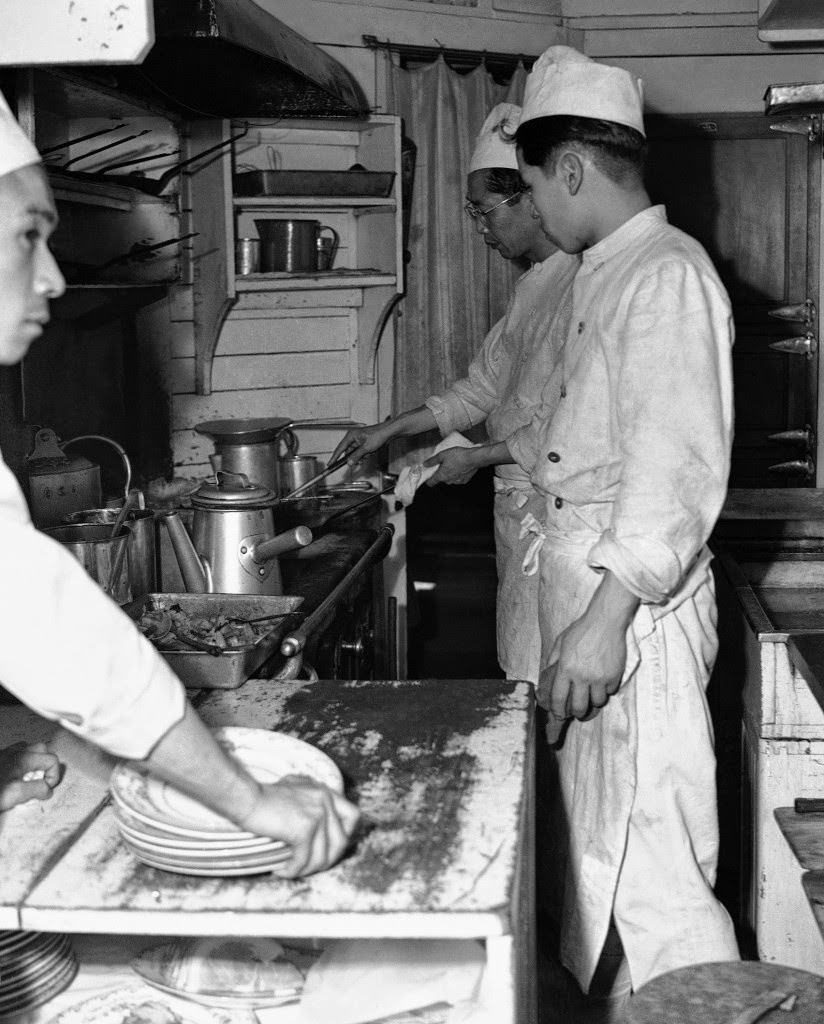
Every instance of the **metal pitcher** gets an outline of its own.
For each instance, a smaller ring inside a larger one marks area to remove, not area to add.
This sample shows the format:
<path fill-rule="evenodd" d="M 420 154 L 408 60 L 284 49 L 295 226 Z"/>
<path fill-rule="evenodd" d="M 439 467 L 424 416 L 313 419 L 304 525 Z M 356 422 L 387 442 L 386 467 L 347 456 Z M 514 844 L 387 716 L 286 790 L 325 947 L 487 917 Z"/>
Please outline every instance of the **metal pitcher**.
<path fill-rule="evenodd" d="M 277 556 L 311 543 L 313 534 L 307 527 L 299 526 L 280 535 L 275 534 L 273 507 L 277 497 L 271 490 L 252 483 L 242 474 L 218 472 L 215 480 L 205 482 L 192 497 L 193 510 L 192 535 L 188 534 L 177 510 L 163 515 L 187 591 L 195 593 L 233 593 L 257 595 L 279 595 L 283 593 L 281 576 Z"/>
<path fill-rule="evenodd" d="M 66 547 L 96 582 L 119 604 L 125 604 L 133 599 L 128 558 L 130 531 L 126 526 L 116 537 L 112 537 L 112 527 L 108 525 L 73 524 L 43 529 L 44 533 L 52 537 Z"/>

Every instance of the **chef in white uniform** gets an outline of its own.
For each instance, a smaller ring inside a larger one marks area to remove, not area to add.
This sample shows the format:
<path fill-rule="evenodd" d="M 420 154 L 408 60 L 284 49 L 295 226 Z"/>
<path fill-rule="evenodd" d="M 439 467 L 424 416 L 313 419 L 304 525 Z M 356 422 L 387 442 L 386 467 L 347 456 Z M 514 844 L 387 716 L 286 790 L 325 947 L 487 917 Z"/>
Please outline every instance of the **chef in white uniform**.
<path fill-rule="evenodd" d="M 293 846 L 293 855 L 280 873 L 292 876 L 326 868 L 342 854 L 359 814 L 351 804 L 325 787 L 300 778 L 273 785 L 260 785 L 224 754 L 186 699 L 183 687 L 158 653 L 64 547 L 33 528 L 22 492 L 12 472 L 0 462 L 0 684 L 38 712 L 118 756 L 144 761 L 153 771 L 249 831 L 286 840 Z M 0 365 L 18 364 L 49 319 L 49 300 L 61 295 L 66 285 L 47 244 L 57 219 L 53 198 L 37 151 L 18 126 L 0 94 Z"/>
<path fill-rule="evenodd" d="M 485 421 L 489 438 L 501 440 L 531 420 L 556 357 L 548 340 L 580 262 L 577 256 L 557 252 L 532 215 L 531 206 L 525 202 L 513 141 L 521 108 L 504 102 L 491 110 L 476 140 L 468 171 L 466 208 L 486 244 L 507 259 L 530 261 L 531 267 L 519 278 L 505 315 L 493 326 L 468 370 L 467 377 L 454 383 L 444 394 L 428 398 L 422 406 L 375 425 L 347 432 L 332 458 L 354 443 L 350 463 L 399 436 L 413 436 L 437 427 L 443 437 Z M 529 474 L 516 464 L 495 466 L 494 516 L 498 581 L 497 604 L 497 644 L 499 664 L 509 678 L 537 682 L 540 650 L 537 622 L 538 580 L 521 573 L 521 521 L 528 510 L 538 515 L 543 504 L 530 483 Z M 463 448 L 451 448 L 435 456 L 441 467 L 428 483 L 465 483 L 474 473 L 476 467 L 467 468 Z"/>
<path fill-rule="evenodd" d="M 713 894 L 718 850 L 713 737 L 705 690 L 717 651 L 715 596 L 706 543 L 726 493 L 733 422 L 731 359 L 733 328 L 729 298 L 705 251 L 696 241 L 668 224 L 663 206 L 652 206 L 643 184 L 644 135 L 641 82 L 623 70 L 598 64 L 568 47 L 551 47 L 536 63 L 528 79 L 517 141 L 521 172 L 545 232 L 563 252 L 583 254 L 573 286 L 570 320 L 538 414 L 506 440 L 505 447 L 546 499 L 541 516 L 525 518 L 525 540 L 540 571 L 541 668 L 538 699 L 549 709 L 551 738 L 556 741 L 560 799 L 553 827 L 561 851 L 558 909 L 561 958 L 586 993 L 594 979 L 613 918 L 635 989 L 662 972 L 695 963 L 739 958 L 731 919 Z M 494 461 L 502 446 L 490 446 L 490 453 L 472 451 L 472 459 Z"/>

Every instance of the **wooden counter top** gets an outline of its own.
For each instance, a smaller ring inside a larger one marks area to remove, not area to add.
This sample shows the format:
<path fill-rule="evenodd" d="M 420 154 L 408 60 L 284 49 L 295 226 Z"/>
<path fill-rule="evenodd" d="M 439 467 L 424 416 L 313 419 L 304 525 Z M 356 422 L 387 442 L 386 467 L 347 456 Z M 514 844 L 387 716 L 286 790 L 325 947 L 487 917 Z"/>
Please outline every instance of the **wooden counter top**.
<path fill-rule="evenodd" d="M 93 784 L 86 803 L 65 809 L 55 802 L 17 807 L 2 818 L 0 853 L 8 876 L 6 856 L 18 843 L 31 849 L 31 818 L 34 813 L 44 821 L 41 833 L 62 835 L 15 886 L 0 878 L 0 904 L 18 917 L 4 927 L 83 932 L 328 936 L 482 937 L 511 934 L 514 917 L 513 901 L 520 875 L 531 870 L 528 838 L 532 828 L 532 690 L 527 684 L 502 681 L 345 682 L 333 681 L 276 683 L 255 680 L 234 691 L 212 691 L 199 702 L 199 712 L 208 723 L 275 728 L 307 740 L 329 754 L 343 771 L 349 795 L 359 804 L 367 822 L 352 854 L 335 868 L 307 879 L 286 882 L 267 875 L 226 879 L 192 878 L 142 866 L 120 841 L 104 783 Z M 71 760 L 64 785 L 75 786 Z"/>

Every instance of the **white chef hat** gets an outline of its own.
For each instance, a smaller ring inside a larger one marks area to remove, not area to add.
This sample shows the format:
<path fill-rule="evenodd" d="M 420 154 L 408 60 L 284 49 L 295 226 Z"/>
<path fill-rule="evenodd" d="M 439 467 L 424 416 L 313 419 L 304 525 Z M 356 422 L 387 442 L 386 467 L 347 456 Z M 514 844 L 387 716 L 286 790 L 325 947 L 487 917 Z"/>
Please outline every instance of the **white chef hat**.
<path fill-rule="evenodd" d="M 35 146 L 25 134 L 14 117 L 4 97 L 0 91 L 0 176 L 4 175 L 25 166 L 40 162 L 41 158 Z"/>
<path fill-rule="evenodd" d="M 520 124 L 539 117 L 558 116 L 574 116 L 611 121 L 634 129 L 644 135 L 643 114 L 643 82 L 625 70 L 596 62 L 571 47 L 563 46 L 551 46 L 537 60 L 527 78 Z"/>
<path fill-rule="evenodd" d="M 513 103 L 499 103 L 489 113 L 478 135 L 470 161 L 468 173 L 478 170 L 492 168 L 505 168 L 518 170 L 518 166 L 514 136 L 517 129 L 522 109 Z"/>

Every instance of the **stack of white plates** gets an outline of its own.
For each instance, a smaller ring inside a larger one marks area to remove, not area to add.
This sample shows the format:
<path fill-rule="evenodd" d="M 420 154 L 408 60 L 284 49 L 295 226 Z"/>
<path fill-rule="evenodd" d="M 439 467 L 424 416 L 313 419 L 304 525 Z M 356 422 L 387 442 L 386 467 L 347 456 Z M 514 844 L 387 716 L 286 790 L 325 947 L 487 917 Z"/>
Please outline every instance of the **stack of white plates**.
<path fill-rule="evenodd" d="M 66 935 L 23 931 L 0 931 L 0 1018 L 38 1007 L 63 991 L 72 981 L 77 971 L 78 965 L 71 945 Z"/>
<path fill-rule="evenodd" d="M 292 851 L 284 842 L 239 830 L 233 823 L 186 796 L 172 786 L 136 769 L 133 765 L 121 764 L 113 772 L 110 786 L 122 839 L 138 859 L 153 867 L 188 875 L 223 877 L 267 873 L 289 857 Z M 271 783 L 292 774 L 309 776 L 339 792 L 343 789 L 342 777 L 334 763 L 318 749 L 290 736 L 265 730 L 239 727 L 224 727 L 212 730 L 220 746 L 260 782 Z"/>

